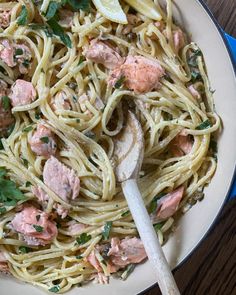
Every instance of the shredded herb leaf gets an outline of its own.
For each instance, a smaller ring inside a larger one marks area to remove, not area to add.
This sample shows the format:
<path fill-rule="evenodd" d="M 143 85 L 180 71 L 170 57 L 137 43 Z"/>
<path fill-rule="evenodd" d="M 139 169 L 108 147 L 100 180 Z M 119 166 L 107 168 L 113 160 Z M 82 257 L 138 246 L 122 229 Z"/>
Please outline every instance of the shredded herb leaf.
<path fill-rule="evenodd" d="M 199 71 L 192 71 L 191 74 L 191 82 L 195 82 L 203 79 L 202 78 L 202 77 Z"/>
<path fill-rule="evenodd" d="M 82 245 L 88 242 L 92 237 L 93 236 L 86 234 L 88 233 L 83 233 L 77 238 L 76 239 L 76 240 L 78 244 L 78 245 Z"/>
<path fill-rule="evenodd" d="M 33 184 L 31 182 L 27 181 L 25 185 L 27 187 L 31 186 Z"/>
<path fill-rule="evenodd" d="M 86 59 L 82 56 L 81 56 L 79 61 L 78 66 L 84 62 L 85 60 Z"/>
<path fill-rule="evenodd" d="M 154 224 L 153 226 L 156 232 L 161 229 L 164 224 L 164 222 L 162 222 L 160 223 Z"/>
<path fill-rule="evenodd" d="M 121 217 L 127 217 L 130 213 L 129 209 L 128 211 L 125 212 L 121 214 Z"/>
<path fill-rule="evenodd" d="M 121 76 L 116 82 L 114 86 L 116 89 L 120 89 L 124 83 L 125 81 L 125 76 Z"/>
<path fill-rule="evenodd" d="M 112 226 L 112 221 L 107 221 L 105 225 L 102 233 L 103 240 L 108 240 L 109 238 Z"/>
<path fill-rule="evenodd" d="M 60 8 L 61 4 L 61 3 L 53 1 L 52 0 L 49 4 L 47 11 L 45 15 L 45 18 L 48 20 L 52 18 L 56 15 L 58 9 Z"/>
<path fill-rule="evenodd" d="M 135 264 L 131 264 L 129 265 L 128 265 L 125 271 L 121 274 L 121 278 L 122 280 L 126 280 L 131 273 L 132 273 L 135 268 Z"/>
<path fill-rule="evenodd" d="M 30 126 L 25 127 L 22 131 L 26 133 L 28 133 L 28 132 L 33 130 L 33 128 L 30 124 Z"/>
<path fill-rule="evenodd" d="M 49 137 L 45 136 L 46 137 L 41 137 L 40 140 L 44 143 L 48 144 L 49 142 Z"/>
<path fill-rule="evenodd" d="M 207 129 L 211 127 L 212 127 L 212 125 L 210 121 L 209 120 L 208 118 L 207 120 L 202 123 L 198 126 L 197 125 L 196 130 L 202 130 Z"/>
<path fill-rule="evenodd" d="M 91 131 L 87 131 L 85 134 L 85 136 L 87 136 L 89 138 L 94 139 L 95 137 L 95 133 Z"/>
<path fill-rule="evenodd" d="M 28 12 L 25 5 L 22 5 L 22 8 L 19 16 L 17 20 L 17 24 L 20 25 L 26 25 L 28 18 Z"/>
<path fill-rule="evenodd" d="M 4 214 L 5 212 L 6 214 L 6 210 L 7 211 L 5 207 L 0 207 L 0 215 Z"/>
<path fill-rule="evenodd" d="M 67 1 L 68 3 L 73 9 L 74 10 L 76 11 L 81 9 L 82 10 L 88 12 L 90 8 L 90 0 L 79 0 L 81 1 L 75 0 L 69 0 Z"/>
<path fill-rule="evenodd" d="M 198 50 L 195 50 L 192 54 L 188 60 L 188 65 L 192 67 L 197 67 L 198 63 L 197 65 L 197 57 L 202 56 L 202 52 L 199 48 Z"/>
<path fill-rule="evenodd" d="M 33 225 L 34 229 L 38 232 L 40 233 L 43 232 L 44 228 L 41 226 L 34 224 Z"/>
<path fill-rule="evenodd" d="M 51 18 L 51 19 L 47 21 L 47 23 L 50 27 L 55 35 L 59 37 L 60 39 L 67 47 L 72 48 L 72 43 L 70 37 L 66 34 L 61 26 L 60 26 L 55 18 Z"/>
<path fill-rule="evenodd" d="M 15 56 L 22 55 L 23 54 L 23 50 L 21 48 L 17 48 L 15 51 Z"/>
<path fill-rule="evenodd" d="M 5 206 L 14 206 L 16 205 L 18 201 L 25 200 L 25 198 L 22 192 L 17 188 L 15 183 L 12 181 L 5 178 L 6 176 L 6 170 L 3 168 L 1 168 L 0 171 L 0 203 L 1 203 Z"/>
<path fill-rule="evenodd" d="M 5 110 L 9 110 L 10 106 L 10 98 L 7 96 L 2 96 L 1 101 L 2 99 L 2 105 L 4 109 Z"/>
<path fill-rule="evenodd" d="M 49 292 L 58 293 L 60 291 L 60 287 L 61 286 L 58 285 L 54 286 L 48 289 Z"/>
<path fill-rule="evenodd" d="M 19 252 L 20 254 L 24 254 L 28 253 L 32 251 L 31 248 L 26 247 L 24 246 L 20 246 L 19 248 Z"/>

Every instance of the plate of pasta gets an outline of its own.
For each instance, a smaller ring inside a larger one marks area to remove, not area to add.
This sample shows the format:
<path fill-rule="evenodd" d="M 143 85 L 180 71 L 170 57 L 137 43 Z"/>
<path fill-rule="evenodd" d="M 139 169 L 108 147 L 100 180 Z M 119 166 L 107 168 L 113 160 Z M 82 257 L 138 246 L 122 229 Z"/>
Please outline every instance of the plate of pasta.
<path fill-rule="evenodd" d="M 0 243 L 0 271 L 1 295 L 9 293 L 42 295 L 46 292 L 62 294 L 138 294 L 156 282 L 130 212 L 115 174 L 117 160 L 114 154 L 114 141 L 125 125 L 128 111 L 132 112 L 141 124 L 144 138 L 144 157 L 139 176 L 138 184 L 145 204 L 168 261 L 172 268 L 180 264 L 198 244 L 211 226 L 227 196 L 235 167 L 236 124 L 234 120 L 236 107 L 236 87 L 233 67 L 225 45 L 217 27 L 199 1 L 174 1 L 128 0 L 122 1 L 26 0 L 12 1 L 2 0 L 0 4 Z"/>

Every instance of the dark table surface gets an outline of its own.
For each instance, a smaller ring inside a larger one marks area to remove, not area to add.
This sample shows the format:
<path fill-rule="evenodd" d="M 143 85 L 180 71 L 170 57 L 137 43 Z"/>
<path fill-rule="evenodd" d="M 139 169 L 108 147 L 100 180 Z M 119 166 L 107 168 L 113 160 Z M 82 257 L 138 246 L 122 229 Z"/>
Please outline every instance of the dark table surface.
<path fill-rule="evenodd" d="M 182 295 L 236 295 L 236 198 L 226 204 L 217 220 L 215 225 L 206 238 L 183 265 L 174 272 L 175 279 Z M 205 0 L 214 15 L 224 30 L 236 38 L 236 0 Z M 159 287 L 155 287 L 144 295 L 160 295 Z M 193 0 L 185 0 L 189 2 Z"/>

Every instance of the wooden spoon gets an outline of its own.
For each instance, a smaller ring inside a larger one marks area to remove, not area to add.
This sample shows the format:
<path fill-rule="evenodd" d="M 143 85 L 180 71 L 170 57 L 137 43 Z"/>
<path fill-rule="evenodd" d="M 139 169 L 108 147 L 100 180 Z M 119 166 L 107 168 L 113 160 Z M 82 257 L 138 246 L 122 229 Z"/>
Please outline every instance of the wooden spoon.
<path fill-rule="evenodd" d="M 163 295 L 180 295 L 180 294 L 167 261 L 165 257 L 154 229 L 137 185 L 137 180 L 143 159 L 144 148 L 143 135 L 142 129 L 140 123 L 132 112 L 128 111 L 127 122 L 120 134 L 114 139 L 115 146 L 114 153 L 117 161 L 117 165 L 115 171 L 117 179 L 121 183 L 124 194 L 133 218 L 146 251 L 148 257 L 156 273 L 159 286 Z"/>

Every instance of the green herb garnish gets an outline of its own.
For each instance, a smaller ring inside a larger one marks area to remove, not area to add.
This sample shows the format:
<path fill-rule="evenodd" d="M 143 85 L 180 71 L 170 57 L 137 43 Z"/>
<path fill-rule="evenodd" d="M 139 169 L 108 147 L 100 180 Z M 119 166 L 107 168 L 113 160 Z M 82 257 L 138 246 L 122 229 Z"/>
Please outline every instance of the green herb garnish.
<path fill-rule="evenodd" d="M 49 137 L 45 136 L 46 137 L 41 137 L 40 140 L 44 143 L 48 144 L 49 142 Z"/>
<path fill-rule="evenodd" d="M 135 264 L 131 264 L 129 265 L 128 265 L 125 271 L 121 274 L 121 278 L 122 280 L 126 280 L 131 273 L 132 273 L 135 268 Z"/>
<path fill-rule="evenodd" d="M 46 11 L 45 17 L 48 21 L 49 20 L 55 16 L 57 12 L 58 8 L 59 9 L 61 5 L 61 3 L 53 1 L 51 1 L 48 6 L 47 13 Z"/>
<path fill-rule="evenodd" d="M 94 139 L 95 137 L 95 133 L 91 131 L 87 131 L 85 134 L 85 136 L 87 136 L 89 138 Z"/>
<path fill-rule="evenodd" d="M 154 224 L 153 226 L 156 232 L 162 228 L 164 224 L 164 222 L 162 222 L 160 223 Z"/>
<path fill-rule="evenodd" d="M 121 76 L 116 82 L 114 86 L 116 89 L 120 89 L 124 83 L 125 81 L 125 76 Z"/>
<path fill-rule="evenodd" d="M 127 217 L 130 213 L 129 209 L 128 211 L 125 212 L 121 214 L 121 217 Z"/>
<path fill-rule="evenodd" d="M 77 238 L 76 239 L 76 240 L 78 244 L 78 245 L 82 245 L 88 242 L 92 237 L 93 236 L 86 234 L 88 233 L 83 233 Z"/>
<path fill-rule="evenodd" d="M 1 203 L 5 206 L 15 206 L 19 200 L 20 201 L 25 200 L 25 198 L 22 192 L 17 188 L 15 183 L 12 181 L 5 178 L 6 176 L 6 170 L 3 168 L 1 168 L 0 171 L 0 203 Z"/>
<path fill-rule="evenodd" d="M 79 61 L 78 66 L 82 64 L 85 60 L 86 59 L 82 56 L 81 56 Z"/>
<path fill-rule="evenodd" d="M 102 233 L 103 240 L 108 240 L 109 238 L 112 226 L 112 221 L 107 221 L 105 225 Z"/>
<path fill-rule="evenodd" d="M 5 212 L 6 214 L 6 210 L 7 211 L 5 207 L 0 207 L 0 215 L 4 214 Z"/>
<path fill-rule="evenodd" d="M 22 7 L 19 17 L 17 19 L 17 24 L 20 25 L 26 25 L 28 18 L 28 12 L 25 5 L 22 5 Z"/>
<path fill-rule="evenodd" d="M 192 53 L 192 54 L 188 60 L 188 65 L 192 67 L 197 67 L 198 63 L 197 65 L 197 57 L 202 56 L 202 53 L 200 49 L 196 50 Z"/>
<path fill-rule="evenodd" d="M 15 56 L 22 55 L 23 55 L 23 50 L 21 48 L 17 48 L 15 51 Z"/>
<path fill-rule="evenodd" d="M 207 120 L 202 123 L 198 126 L 197 125 L 196 130 L 202 130 L 207 129 L 211 127 L 212 127 L 212 125 L 210 121 L 209 120 L 208 118 Z"/>
<path fill-rule="evenodd" d="M 43 232 L 44 228 L 41 226 L 34 224 L 33 225 L 34 229 L 38 232 L 40 233 Z"/>
<path fill-rule="evenodd" d="M 88 12 L 90 8 L 90 0 L 79 0 L 81 1 L 75 0 L 67 0 L 67 2 L 72 8 L 72 9 L 76 11 L 81 9 L 82 10 Z"/>
<path fill-rule="evenodd" d="M 10 106 L 10 98 L 7 96 L 2 96 L 1 101 L 2 101 L 2 105 L 4 109 L 5 110 L 9 110 Z"/>
<path fill-rule="evenodd" d="M 72 48 L 72 43 L 70 37 L 66 34 L 61 26 L 60 26 L 55 18 L 51 18 L 51 19 L 47 21 L 47 23 L 50 27 L 55 35 L 59 37 L 60 39 L 67 47 Z"/>
<path fill-rule="evenodd" d="M 24 254 L 31 252 L 31 248 L 29 248 L 24 246 L 20 246 L 19 249 L 19 253 Z"/>
<path fill-rule="evenodd" d="M 27 187 L 31 186 L 33 184 L 31 182 L 27 181 L 25 185 Z"/>
<path fill-rule="evenodd" d="M 30 124 L 30 126 L 25 127 L 22 131 L 26 133 L 28 133 L 28 132 L 33 130 L 33 128 Z"/>
<path fill-rule="evenodd" d="M 50 292 L 57 293 L 60 291 L 60 287 L 61 286 L 57 285 L 55 286 L 54 286 L 47 290 Z"/>

